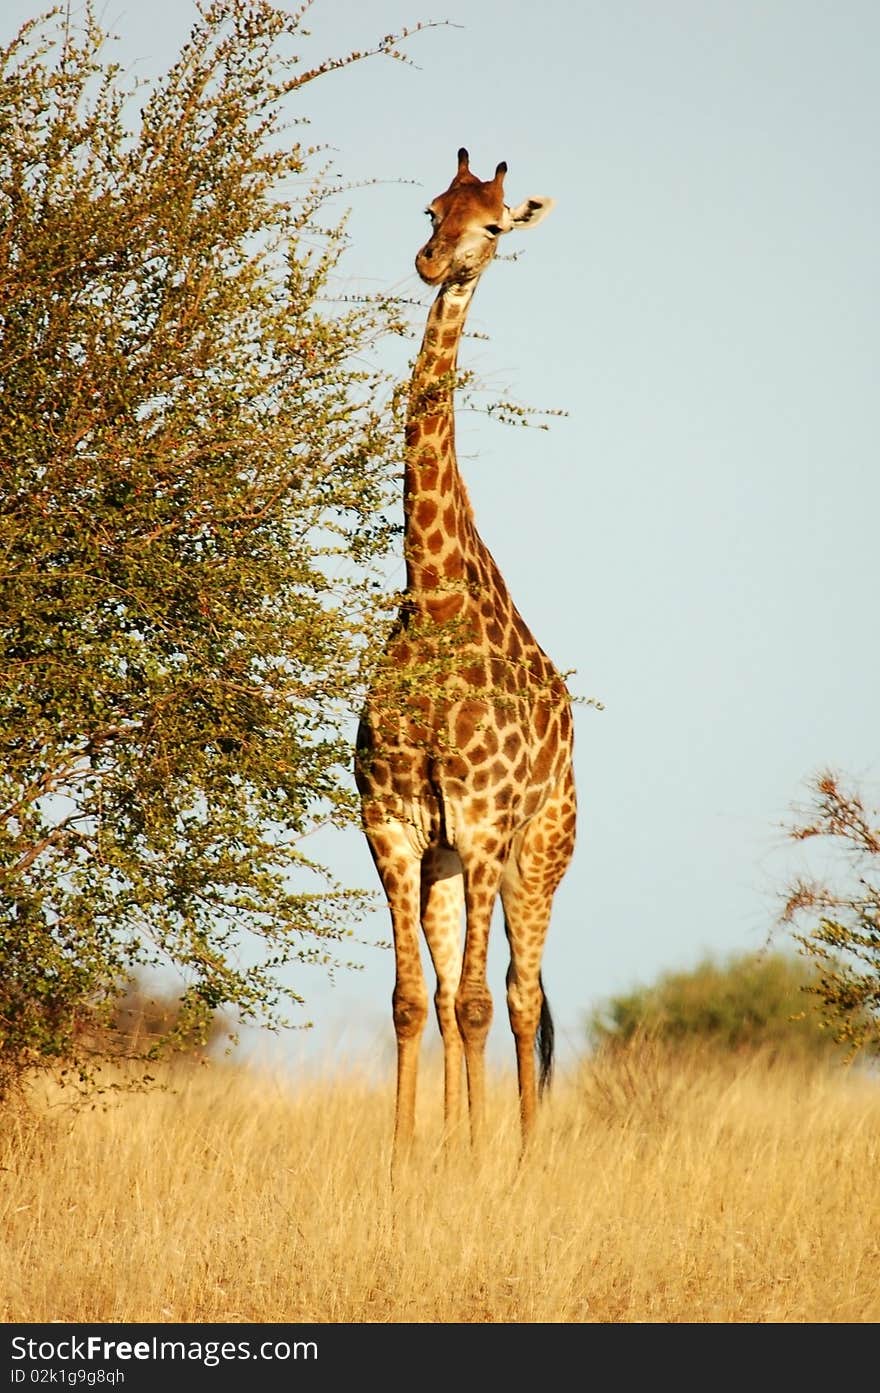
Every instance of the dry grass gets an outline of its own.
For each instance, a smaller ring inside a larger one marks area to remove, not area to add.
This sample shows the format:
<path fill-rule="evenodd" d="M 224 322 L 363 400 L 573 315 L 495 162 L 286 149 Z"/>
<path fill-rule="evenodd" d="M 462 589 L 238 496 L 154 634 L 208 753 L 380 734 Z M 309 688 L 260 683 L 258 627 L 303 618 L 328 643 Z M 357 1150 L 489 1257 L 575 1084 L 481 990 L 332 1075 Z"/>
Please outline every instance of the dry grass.
<path fill-rule="evenodd" d="M 420 1122 L 423 1140 L 408 1182 L 392 1193 L 387 1180 L 392 1090 L 349 1081 L 301 1086 L 224 1066 L 176 1076 L 172 1091 L 125 1097 L 108 1109 L 73 1115 L 54 1106 L 12 1121 L 0 1146 L 0 1209 L 5 1237 L 0 1257 L 0 1321 L 651 1322 L 872 1322 L 880 1319 L 880 1087 L 876 1078 L 747 1060 L 672 1059 L 645 1045 L 560 1081 L 542 1116 L 538 1146 L 522 1168 L 516 1168 L 515 1103 L 507 1076 L 493 1087 L 491 1161 L 477 1174 L 466 1154 L 447 1161 L 437 1154 L 438 1085 L 425 1088 Z"/>

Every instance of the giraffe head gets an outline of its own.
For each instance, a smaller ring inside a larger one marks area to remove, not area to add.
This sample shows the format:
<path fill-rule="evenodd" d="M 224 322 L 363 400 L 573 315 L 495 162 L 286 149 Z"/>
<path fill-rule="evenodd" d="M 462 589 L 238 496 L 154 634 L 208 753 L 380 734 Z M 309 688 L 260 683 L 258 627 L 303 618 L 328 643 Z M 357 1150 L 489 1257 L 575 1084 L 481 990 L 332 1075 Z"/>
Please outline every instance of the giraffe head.
<path fill-rule="evenodd" d="M 422 280 L 432 286 L 466 282 L 477 279 L 494 256 L 500 235 L 516 229 L 534 227 L 553 207 L 554 199 L 534 196 L 512 210 L 504 201 L 503 179 L 507 171 L 507 162 L 499 162 L 492 180 L 483 182 L 470 171 L 468 151 L 463 148 L 458 151 L 458 170 L 448 189 L 433 200 L 426 210 L 433 223 L 432 235 L 416 256 L 416 268 Z"/>

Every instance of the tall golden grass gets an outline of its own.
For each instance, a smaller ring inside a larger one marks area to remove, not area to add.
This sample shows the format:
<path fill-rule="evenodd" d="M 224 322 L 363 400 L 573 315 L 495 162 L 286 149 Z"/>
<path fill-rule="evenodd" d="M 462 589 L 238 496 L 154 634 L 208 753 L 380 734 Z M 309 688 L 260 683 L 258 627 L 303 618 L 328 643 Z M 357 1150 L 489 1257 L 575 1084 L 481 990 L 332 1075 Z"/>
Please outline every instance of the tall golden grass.
<path fill-rule="evenodd" d="M 491 1090 L 491 1144 L 486 1162 L 476 1169 L 467 1151 L 447 1158 L 439 1151 L 439 1081 L 430 1080 L 420 1104 L 420 1144 L 405 1181 L 392 1192 L 388 1178 L 393 1089 L 351 1080 L 300 1082 L 225 1065 L 170 1074 L 166 1091 L 126 1095 L 107 1108 L 71 1114 L 51 1097 L 8 1120 L 0 1150 L 3 1244 L 0 1254 L 0 1316 L 4 1321 L 567 1322 L 859 1322 L 880 1320 L 880 1082 L 868 1075 L 767 1060 L 674 1054 L 645 1045 L 587 1064 L 559 1081 L 542 1112 L 536 1147 L 518 1167 L 514 1086 L 506 1075 Z"/>

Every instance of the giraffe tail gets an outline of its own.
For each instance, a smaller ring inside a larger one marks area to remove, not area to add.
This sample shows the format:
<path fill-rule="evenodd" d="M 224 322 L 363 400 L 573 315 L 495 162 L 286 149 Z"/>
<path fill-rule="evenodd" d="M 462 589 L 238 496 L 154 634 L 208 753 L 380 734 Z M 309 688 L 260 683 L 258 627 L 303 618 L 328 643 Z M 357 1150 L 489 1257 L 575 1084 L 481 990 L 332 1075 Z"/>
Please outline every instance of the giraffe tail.
<path fill-rule="evenodd" d="M 549 1087 L 552 1077 L 555 1033 L 553 1021 L 543 986 L 543 981 L 539 978 L 542 995 L 540 1018 L 535 1041 L 539 1067 L 538 1090 L 540 1095 Z"/>

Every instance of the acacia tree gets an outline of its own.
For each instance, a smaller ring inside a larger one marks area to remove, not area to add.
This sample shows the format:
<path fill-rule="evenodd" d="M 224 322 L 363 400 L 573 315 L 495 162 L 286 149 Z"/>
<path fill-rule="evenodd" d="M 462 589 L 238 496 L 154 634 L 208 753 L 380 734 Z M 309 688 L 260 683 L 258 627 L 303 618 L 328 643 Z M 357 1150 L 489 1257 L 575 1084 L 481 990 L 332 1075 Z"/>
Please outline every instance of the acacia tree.
<path fill-rule="evenodd" d="M 788 888 L 782 915 L 803 953 L 817 962 L 820 974 L 808 989 L 817 995 L 837 1039 L 855 1050 L 880 1051 L 880 810 L 867 808 L 860 792 L 844 785 L 836 774 L 824 771 L 811 782 L 809 802 L 788 830 L 794 841 L 821 839 L 832 861 L 821 878 L 797 877 Z"/>
<path fill-rule="evenodd" d="M 75 33 L 59 12 L 26 26 L 0 56 L 0 814 L 0 1091 L 28 1065 L 55 1060 L 87 1078 L 86 1044 L 104 1031 L 115 999 L 141 963 L 173 965 L 181 975 L 184 1031 L 219 1007 L 278 1025 L 286 1011 L 279 970 L 292 962 L 327 958 L 350 925 L 354 897 L 306 859 L 301 839 L 320 819 L 343 822 L 352 815 L 348 716 L 356 696 L 357 657 L 377 618 L 377 567 L 392 534 L 382 510 L 399 449 L 392 392 L 364 355 L 381 334 L 402 328 L 391 300 L 333 306 L 329 295 L 345 232 L 326 207 L 334 182 L 284 126 L 306 84 L 367 55 L 358 52 L 305 69 L 290 51 L 308 5 L 291 18 L 264 0 L 206 2 L 175 65 L 142 95 L 140 110 L 90 10 Z M 401 57 L 391 37 L 374 51 Z"/>

